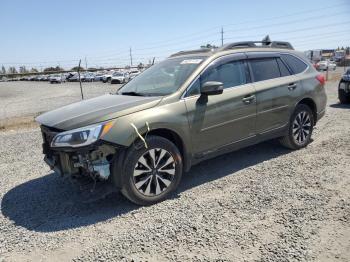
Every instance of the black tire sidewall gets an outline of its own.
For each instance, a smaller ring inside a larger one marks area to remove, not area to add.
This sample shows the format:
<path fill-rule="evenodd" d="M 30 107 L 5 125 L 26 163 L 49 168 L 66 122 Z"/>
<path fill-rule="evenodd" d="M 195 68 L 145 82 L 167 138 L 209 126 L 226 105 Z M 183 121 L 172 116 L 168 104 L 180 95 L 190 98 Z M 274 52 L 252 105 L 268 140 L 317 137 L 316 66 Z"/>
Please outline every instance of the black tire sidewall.
<path fill-rule="evenodd" d="M 288 134 L 290 142 L 295 149 L 300 149 L 305 147 L 310 143 L 313 130 L 315 121 L 314 122 L 314 117 L 312 111 L 309 106 L 302 104 L 298 104 L 291 117 L 289 125 L 289 129 Z M 302 144 L 299 144 L 294 141 L 293 130 L 293 123 L 297 115 L 303 111 L 307 112 L 310 118 L 311 125 L 310 132 L 309 136 L 308 136 L 306 141 Z"/>
<path fill-rule="evenodd" d="M 340 102 L 341 103 L 345 104 L 350 103 L 350 93 L 346 93 L 345 90 L 341 89 L 340 88 L 340 84 L 344 83 L 345 85 L 349 85 L 349 83 L 344 82 L 340 82 L 342 83 L 339 83 L 338 92 L 338 98 Z"/>
<path fill-rule="evenodd" d="M 133 202 L 140 205 L 150 205 L 161 201 L 165 199 L 177 188 L 182 176 L 182 171 L 183 167 L 181 154 L 176 146 L 170 141 L 162 137 L 155 136 L 151 136 L 145 139 L 148 147 L 149 148 L 145 148 L 144 143 L 140 141 L 135 144 L 131 145 L 126 154 L 122 175 L 122 188 L 121 192 L 129 199 Z M 149 150 L 155 148 L 159 148 L 167 150 L 171 154 L 175 161 L 175 174 L 171 184 L 169 186 L 166 191 L 157 196 L 148 197 L 140 193 L 136 188 L 134 184 L 133 177 L 134 169 L 137 162 L 142 155 Z"/>

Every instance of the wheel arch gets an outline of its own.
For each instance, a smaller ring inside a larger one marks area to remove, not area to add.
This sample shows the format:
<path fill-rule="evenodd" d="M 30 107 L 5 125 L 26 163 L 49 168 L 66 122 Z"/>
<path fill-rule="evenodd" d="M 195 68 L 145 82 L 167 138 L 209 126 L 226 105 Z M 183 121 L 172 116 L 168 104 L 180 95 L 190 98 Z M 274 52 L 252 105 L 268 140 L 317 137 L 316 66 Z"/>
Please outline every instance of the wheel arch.
<path fill-rule="evenodd" d="M 308 97 L 306 97 L 302 99 L 296 104 L 296 106 L 302 104 L 308 106 L 311 110 L 313 114 L 314 122 L 315 125 L 317 121 L 317 107 L 315 102 L 312 98 Z"/>
<path fill-rule="evenodd" d="M 178 148 L 181 154 L 183 160 L 184 168 L 185 171 L 188 171 L 191 165 L 190 162 L 190 158 L 188 155 L 188 149 L 180 135 L 175 131 L 171 129 L 167 128 L 157 128 L 151 130 L 147 133 L 147 136 L 151 136 L 150 135 L 162 137 L 169 140 L 170 141 Z M 141 134 L 145 137 L 146 134 Z M 138 138 L 137 138 L 135 139 L 140 139 Z"/>

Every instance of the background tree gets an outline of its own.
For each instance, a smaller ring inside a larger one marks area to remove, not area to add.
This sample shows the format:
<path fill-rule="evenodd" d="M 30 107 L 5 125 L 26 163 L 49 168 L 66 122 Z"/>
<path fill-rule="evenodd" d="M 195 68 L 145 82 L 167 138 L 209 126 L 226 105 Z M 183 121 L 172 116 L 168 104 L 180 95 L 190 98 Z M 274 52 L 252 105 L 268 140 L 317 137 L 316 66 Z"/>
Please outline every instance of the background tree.
<path fill-rule="evenodd" d="M 25 66 L 20 66 L 19 68 L 19 72 L 22 73 L 28 73 L 28 71 Z"/>
<path fill-rule="evenodd" d="M 139 70 L 143 69 L 144 68 L 144 64 L 140 62 L 137 67 Z"/>
<path fill-rule="evenodd" d="M 34 68 L 31 68 L 30 72 L 33 73 L 38 73 L 39 72 L 38 69 Z"/>
<path fill-rule="evenodd" d="M 6 69 L 2 64 L 1 72 L 2 74 L 6 74 Z"/>
<path fill-rule="evenodd" d="M 203 45 L 199 48 L 213 48 L 214 49 L 219 47 L 214 45 L 207 43 L 209 44 Z"/>
<path fill-rule="evenodd" d="M 54 67 L 48 67 L 43 70 L 45 72 L 56 72 L 63 71 L 63 68 L 62 68 L 58 66 Z"/>
<path fill-rule="evenodd" d="M 9 67 L 8 73 L 9 72 L 10 74 L 14 74 L 18 73 L 15 67 Z"/>
<path fill-rule="evenodd" d="M 76 66 L 70 69 L 73 71 L 78 71 L 79 70 L 79 66 Z M 80 67 L 80 71 L 85 70 L 81 65 Z"/>

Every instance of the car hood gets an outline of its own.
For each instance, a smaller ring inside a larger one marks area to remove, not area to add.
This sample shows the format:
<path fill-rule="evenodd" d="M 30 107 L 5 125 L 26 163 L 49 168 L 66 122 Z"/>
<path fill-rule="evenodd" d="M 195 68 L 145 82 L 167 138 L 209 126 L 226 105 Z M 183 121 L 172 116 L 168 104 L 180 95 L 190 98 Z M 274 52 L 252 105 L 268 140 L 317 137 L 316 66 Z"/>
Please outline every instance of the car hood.
<path fill-rule="evenodd" d="M 37 117 L 36 121 L 43 125 L 56 128 L 62 130 L 69 130 L 105 121 L 123 116 L 132 113 L 153 107 L 159 103 L 162 97 L 148 97 L 132 96 L 108 94 L 102 96 L 68 105 L 52 111 L 47 112 Z"/>

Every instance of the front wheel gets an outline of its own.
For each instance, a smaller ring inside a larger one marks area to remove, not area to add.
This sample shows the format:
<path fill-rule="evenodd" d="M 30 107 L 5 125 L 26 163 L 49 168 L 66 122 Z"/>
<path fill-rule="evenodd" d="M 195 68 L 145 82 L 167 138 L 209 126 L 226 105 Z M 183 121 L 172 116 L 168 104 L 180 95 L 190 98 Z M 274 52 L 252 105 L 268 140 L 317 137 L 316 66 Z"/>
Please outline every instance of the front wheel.
<path fill-rule="evenodd" d="M 161 201 L 167 198 L 177 187 L 181 179 L 183 166 L 182 165 L 182 157 L 177 147 L 170 141 L 162 137 L 155 136 L 151 136 L 146 139 L 147 147 L 141 142 L 131 145 L 126 154 L 122 176 L 122 194 L 131 201 L 139 205 L 150 205 Z"/>
<path fill-rule="evenodd" d="M 310 142 L 313 129 L 314 125 L 314 119 L 313 114 L 309 106 L 303 104 L 299 104 L 295 109 L 291 117 L 289 125 L 288 134 L 280 139 L 280 143 L 284 146 L 291 149 L 297 150 L 307 146 Z"/>
<path fill-rule="evenodd" d="M 345 90 L 347 89 L 347 85 L 349 85 L 349 83 L 343 82 L 342 81 L 339 85 L 338 92 L 338 96 L 340 103 L 345 104 L 346 104 L 350 103 L 350 93 L 347 93 Z"/>

